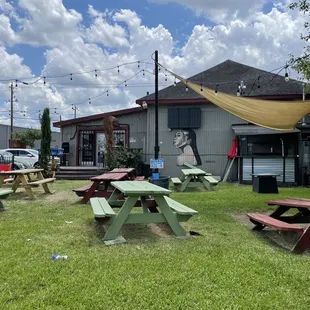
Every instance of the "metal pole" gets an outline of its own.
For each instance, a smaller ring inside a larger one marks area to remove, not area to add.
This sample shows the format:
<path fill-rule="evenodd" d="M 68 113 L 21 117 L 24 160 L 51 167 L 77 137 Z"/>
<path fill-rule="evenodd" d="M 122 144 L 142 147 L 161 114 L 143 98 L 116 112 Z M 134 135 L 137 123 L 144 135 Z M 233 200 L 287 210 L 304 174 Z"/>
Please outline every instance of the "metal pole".
<path fill-rule="evenodd" d="M 302 100 L 305 101 L 305 85 L 303 82 L 302 87 L 303 85 L 302 94 Z M 306 125 L 305 118 L 304 116 L 302 119 L 302 125 L 305 126 Z"/>
<path fill-rule="evenodd" d="M 10 141 L 9 145 L 11 148 L 11 144 L 13 139 L 13 104 L 14 100 L 13 87 L 13 81 L 10 86 L 11 90 L 11 99 L 10 97 L 11 105 L 11 115 L 10 132 Z"/>
<path fill-rule="evenodd" d="M 155 145 L 154 149 L 155 153 L 155 159 L 158 159 L 159 150 L 158 137 L 158 52 L 156 49 L 155 54 Z"/>

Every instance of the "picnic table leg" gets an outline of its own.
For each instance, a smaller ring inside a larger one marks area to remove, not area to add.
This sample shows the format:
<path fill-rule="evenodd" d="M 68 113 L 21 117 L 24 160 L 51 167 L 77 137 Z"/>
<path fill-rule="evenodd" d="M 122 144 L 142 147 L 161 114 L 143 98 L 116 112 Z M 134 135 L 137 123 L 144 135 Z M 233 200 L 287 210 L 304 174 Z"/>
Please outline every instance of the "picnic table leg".
<path fill-rule="evenodd" d="M 12 189 L 15 193 L 17 189 L 18 188 L 20 183 L 21 183 L 21 175 L 17 175 L 17 177 L 15 174 L 14 179 L 12 183 Z M 27 184 L 27 183 L 25 180 L 26 184 Z"/>
<path fill-rule="evenodd" d="M 200 175 L 199 178 L 200 180 L 204 185 L 206 189 L 211 191 L 214 190 L 214 189 L 210 183 L 204 178 L 205 177 Z"/>
<path fill-rule="evenodd" d="M 20 187 L 24 186 L 25 189 L 27 193 L 30 198 L 31 199 L 35 199 L 35 196 L 30 186 L 29 186 L 27 181 L 25 175 L 19 175 L 18 178 L 19 176 L 19 181 L 18 185 L 20 182 L 21 186 Z"/>
<path fill-rule="evenodd" d="M 45 193 L 53 194 L 53 191 L 52 193 L 48 187 L 48 184 L 44 183 L 46 184 L 41 184 L 43 188 Z M 37 173 L 37 179 L 40 180 L 44 180 L 44 177 L 41 171 L 40 171 L 38 172 Z M 31 179 L 30 176 L 29 178 Z"/>
<path fill-rule="evenodd" d="M 82 200 L 83 203 L 85 203 L 89 201 L 89 200 L 93 195 L 93 194 L 98 187 L 100 183 L 101 182 L 95 181 L 93 183 L 87 192 L 86 191 Z"/>
<path fill-rule="evenodd" d="M 109 243 L 113 244 L 113 239 L 118 244 L 117 240 L 116 240 L 121 228 L 125 222 L 128 217 L 128 216 L 135 205 L 136 201 L 138 200 L 139 196 L 131 196 L 127 198 L 116 217 L 114 219 L 112 223 L 107 230 L 107 231 L 103 239 L 105 241 L 110 241 Z"/>
<path fill-rule="evenodd" d="M 183 227 L 181 226 L 176 217 L 167 203 L 163 196 L 155 196 L 154 198 L 159 207 L 162 212 L 171 228 L 177 237 L 185 237 L 188 235 L 187 234 Z"/>
<path fill-rule="evenodd" d="M 186 188 L 190 182 L 191 180 L 191 176 L 186 176 L 182 182 L 181 186 L 180 187 L 180 192 L 184 192 Z"/>
<path fill-rule="evenodd" d="M 5 175 L 0 175 L 0 187 L 1 189 L 3 182 L 4 184 Z"/>
<path fill-rule="evenodd" d="M 304 252 L 310 245 L 310 226 L 308 226 L 304 231 L 293 248 L 292 251 L 294 253 L 298 254 Z"/>

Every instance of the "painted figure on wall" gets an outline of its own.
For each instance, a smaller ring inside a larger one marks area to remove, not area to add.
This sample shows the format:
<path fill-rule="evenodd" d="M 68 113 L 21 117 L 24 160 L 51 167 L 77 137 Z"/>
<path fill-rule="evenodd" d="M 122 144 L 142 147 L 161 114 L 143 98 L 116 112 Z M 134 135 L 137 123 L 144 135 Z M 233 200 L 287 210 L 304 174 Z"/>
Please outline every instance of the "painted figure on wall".
<path fill-rule="evenodd" d="M 201 165 L 201 159 L 199 154 L 198 151 L 196 143 L 196 134 L 194 130 L 190 129 L 185 129 L 183 130 L 177 131 L 173 140 L 173 145 L 178 148 L 182 149 L 182 153 L 177 157 L 177 164 L 178 166 L 182 166 L 185 162 L 189 163 L 193 165 Z"/>

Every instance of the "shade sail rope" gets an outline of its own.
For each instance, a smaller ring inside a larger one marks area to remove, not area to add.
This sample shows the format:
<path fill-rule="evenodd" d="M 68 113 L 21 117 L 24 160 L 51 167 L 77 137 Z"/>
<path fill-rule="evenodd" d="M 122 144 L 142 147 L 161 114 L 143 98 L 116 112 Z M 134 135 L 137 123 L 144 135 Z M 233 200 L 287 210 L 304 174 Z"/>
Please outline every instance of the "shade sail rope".
<path fill-rule="evenodd" d="M 310 101 L 287 101 L 265 100 L 235 96 L 220 92 L 215 93 L 215 91 L 211 89 L 185 79 L 167 69 L 163 66 L 159 64 L 161 67 L 194 91 L 200 95 L 226 111 L 236 116 L 254 124 L 267 128 L 278 130 L 293 130 L 298 122 L 300 120 L 305 116 L 310 113 Z"/>

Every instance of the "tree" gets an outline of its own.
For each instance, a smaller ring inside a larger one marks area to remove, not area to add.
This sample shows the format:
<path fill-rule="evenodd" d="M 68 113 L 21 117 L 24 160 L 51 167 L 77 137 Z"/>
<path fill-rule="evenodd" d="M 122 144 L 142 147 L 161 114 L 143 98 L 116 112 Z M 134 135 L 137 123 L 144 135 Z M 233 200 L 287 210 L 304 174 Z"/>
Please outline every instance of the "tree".
<path fill-rule="evenodd" d="M 16 139 L 20 141 L 22 143 L 32 148 L 34 147 L 35 143 L 36 140 L 40 140 L 41 138 L 41 132 L 40 130 L 32 129 L 33 128 L 27 130 L 23 132 L 14 132 L 14 139 Z"/>
<path fill-rule="evenodd" d="M 41 131 L 42 135 L 41 142 L 40 154 L 40 158 L 39 162 L 41 167 L 46 170 L 48 169 L 48 163 L 50 159 L 50 154 L 51 134 L 51 121 L 48 108 L 45 108 L 41 119 Z"/>
<path fill-rule="evenodd" d="M 289 63 L 294 69 L 303 74 L 304 79 L 309 80 L 310 80 L 310 45 L 309 47 L 308 42 L 310 39 L 310 23 L 305 21 L 304 26 L 304 33 L 301 33 L 301 40 L 302 40 L 306 42 L 306 46 L 304 47 L 304 51 L 303 55 L 299 57 L 296 57 L 292 54 Z M 289 8 L 293 10 L 298 9 L 306 15 L 310 17 L 310 4 L 308 1 L 304 0 L 300 0 L 294 2 L 289 5 Z"/>

